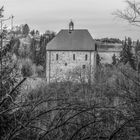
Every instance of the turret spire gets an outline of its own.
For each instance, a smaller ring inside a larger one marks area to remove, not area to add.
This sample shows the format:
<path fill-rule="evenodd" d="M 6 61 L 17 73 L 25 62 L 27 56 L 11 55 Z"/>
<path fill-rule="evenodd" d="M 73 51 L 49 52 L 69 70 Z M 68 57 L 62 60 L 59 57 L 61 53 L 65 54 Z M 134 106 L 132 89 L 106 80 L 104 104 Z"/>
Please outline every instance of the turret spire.
<path fill-rule="evenodd" d="M 69 24 L 69 32 L 73 31 L 74 29 L 74 24 L 72 20 L 71 20 Z"/>

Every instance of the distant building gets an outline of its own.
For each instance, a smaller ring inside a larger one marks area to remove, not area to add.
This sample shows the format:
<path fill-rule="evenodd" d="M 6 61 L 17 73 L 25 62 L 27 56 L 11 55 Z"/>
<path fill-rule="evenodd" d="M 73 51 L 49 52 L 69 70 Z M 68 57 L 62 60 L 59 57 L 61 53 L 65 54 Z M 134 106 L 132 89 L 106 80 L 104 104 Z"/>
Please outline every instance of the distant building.
<path fill-rule="evenodd" d="M 66 79 L 68 74 L 76 69 L 80 69 L 83 71 L 89 70 L 90 73 L 88 74 L 91 76 L 94 74 L 96 66 L 96 44 L 89 32 L 85 29 L 74 29 L 74 23 L 71 21 L 69 24 L 69 28 L 70 29 L 62 30 L 54 37 L 51 42 L 47 44 L 46 51 L 46 74 L 47 82 L 49 83 L 56 80 L 61 81 L 64 79 Z"/>
<path fill-rule="evenodd" d="M 122 44 L 116 43 L 97 43 L 99 44 L 98 47 L 98 53 L 101 59 L 101 63 L 104 64 L 111 64 L 112 62 L 112 57 L 115 53 L 116 58 L 120 59 L 118 58 L 120 57 L 120 53 L 122 50 Z"/>

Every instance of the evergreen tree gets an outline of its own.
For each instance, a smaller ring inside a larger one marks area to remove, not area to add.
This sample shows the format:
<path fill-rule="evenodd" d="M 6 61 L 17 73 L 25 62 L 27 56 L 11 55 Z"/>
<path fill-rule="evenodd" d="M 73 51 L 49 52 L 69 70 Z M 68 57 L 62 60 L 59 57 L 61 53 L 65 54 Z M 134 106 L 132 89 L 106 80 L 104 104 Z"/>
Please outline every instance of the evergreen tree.
<path fill-rule="evenodd" d="M 98 67 L 101 63 L 101 59 L 99 54 L 97 52 L 96 59 L 96 63 Z"/>
<path fill-rule="evenodd" d="M 37 51 L 36 60 L 36 64 L 39 65 L 43 65 L 41 66 L 45 67 L 45 62 L 46 56 L 45 58 L 46 54 L 45 55 L 46 51 L 45 51 L 47 43 L 46 42 L 46 37 L 42 36 L 40 37 L 39 48 L 40 46 L 38 53 Z"/>
<path fill-rule="evenodd" d="M 36 29 L 35 34 L 39 36 L 39 34 L 40 34 L 38 30 L 37 31 Z"/>
<path fill-rule="evenodd" d="M 37 41 L 33 38 L 31 42 L 30 48 L 31 52 L 30 54 L 30 58 L 34 64 L 35 62 L 36 64 L 36 47 Z"/>
<path fill-rule="evenodd" d="M 112 65 L 116 65 L 117 61 L 115 53 L 112 57 Z"/>
<path fill-rule="evenodd" d="M 46 63 L 45 65 L 46 59 L 46 47 L 47 43 L 51 41 L 55 36 L 55 33 L 50 31 L 46 31 L 45 34 L 44 34 L 40 36 L 39 47 L 38 51 L 36 51 L 36 56 L 35 61 L 36 65 L 40 65 L 43 66 L 44 70 L 45 70 Z M 35 41 L 35 45 L 33 42 L 34 46 L 36 46 L 37 41 L 36 43 Z"/>
<path fill-rule="evenodd" d="M 136 60 L 134 54 L 132 52 L 132 42 L 131 38 L 126 39 L 126 37 L 123 45 L 123 48 L 120 54 L 120 61 L 124 63 L 125 64 L 129 63 L 131 67 L 135 70 L 136 70 Z"/>
<path fill-rule="evenodd" d="M 140 50 L 140 41 L 138 40 L 137 40 L 135 48 L 135 53 L 137 54 Z"/>
<path fill-rule="evenodd" d="M 140 43 L 138 39 L 135 47 L 136 60 L 137 64 L 137 70 L 139 74 L 140 72 Z"/>
<path fill-rule="evenodd" d="M 29 33 L 33 36 L 35 35 L 35 30 L 33 30 Z"/>
<path fill-rule="evenodd" d="M 27 36 L 28 35 L 30 30 L 28 25 L 26 23 L 23 27 L 23 35 Z"/>

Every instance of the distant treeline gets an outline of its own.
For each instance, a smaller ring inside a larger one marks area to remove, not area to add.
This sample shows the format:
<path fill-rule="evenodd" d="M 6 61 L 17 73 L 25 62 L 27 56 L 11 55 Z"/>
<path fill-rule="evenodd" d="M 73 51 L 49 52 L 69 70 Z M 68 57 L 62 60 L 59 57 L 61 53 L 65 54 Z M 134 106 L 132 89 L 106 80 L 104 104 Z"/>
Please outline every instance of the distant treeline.
<path fill-rule="evenodd" d="M 122 41 L 120 39 L 116 38 L 103 38 L 99 39 L 94 39 L 97 41 L 104 43 L 122 43 Z"/>

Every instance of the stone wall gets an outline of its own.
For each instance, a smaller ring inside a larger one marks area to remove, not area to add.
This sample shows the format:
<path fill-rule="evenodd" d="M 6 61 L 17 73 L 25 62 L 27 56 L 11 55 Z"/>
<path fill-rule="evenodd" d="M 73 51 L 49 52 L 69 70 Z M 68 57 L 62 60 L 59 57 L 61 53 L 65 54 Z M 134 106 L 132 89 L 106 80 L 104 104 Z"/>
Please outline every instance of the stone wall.
<path fill-rule="evenodd" d="M 47 81 L 48 83 L 55 80 L 62 80 L 67 78 L 69 73 L 77 69 L 87 71 L 88 69 L 88 72 L 93 73 L 95 66 L 96 68 L 95 61 L 95 52 L 93 51 L 47 51 L 46 62 L 46 73 Z"/>

